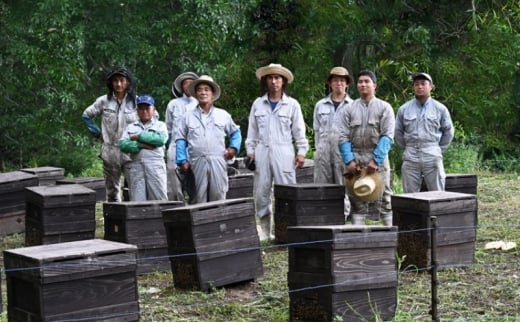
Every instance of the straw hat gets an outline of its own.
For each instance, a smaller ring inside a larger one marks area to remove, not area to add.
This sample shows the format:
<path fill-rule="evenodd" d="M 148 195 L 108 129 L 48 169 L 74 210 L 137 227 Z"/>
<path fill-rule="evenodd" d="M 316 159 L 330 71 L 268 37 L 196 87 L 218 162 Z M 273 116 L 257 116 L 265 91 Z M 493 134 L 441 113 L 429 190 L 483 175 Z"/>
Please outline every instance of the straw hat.
<path fill-rule="evenodd" d="M 182 84 L 184 80 L 189 79 L 195 80 L 196 79 L 200 77 L 195 73 L 193 72 L 185 72 L 181 74 L 175 79 L 175 80 L 172 85 L 172 92 L 176 97 L 179 93 L 181 97 L 183 93 Z"/>
<path fill-rule="evenodd" d="M 268 65 L 257 69 L 256 72 L 256 77 L 259 79 L 267 75 L 280 75 L 286 78 L 288 83 L 292 82 L 294 78 L 292 72 L 288 69 L 279 64 L 272 63 Z"/>
<path fill-rule="evenodd" d="M 215 82 L 214 82 L 213 78 L 207 75 L 201 75 L 200 77 L 190 83 L 190 85 L 188 89 L 189 94 L 193 97 L 195 97 L 196 91 L 197 86 L 202 83 L 207 84 L 212 88 L 213 92 L 213 100 L 211 101 L 215 101 L 220 97 L 221 91 L 220 86 Z"/>
<path fill-rule="evenodd" d="M 374 201 L 380 198 L 384 190 L 384 182 L 382 176 L 377 172 L 370 174 L 366 174 L 366 168 L 362 168 L 359 175 L 351 177 L 346 177 L 346 182 L 347 188 L 350 193 L 358 198 L 363 201 L 370 202 Z"/>
<path fill-rule="evenodd" d="M 350 85 L 353 83 L 353 79 L 346 68 L 339 66 L 337 66 L 332 68 L 327 79 L 327 81 L 328 83 L 333 76 L 338 76 L 345 77 L 347 81 L 347 84 Z"/>

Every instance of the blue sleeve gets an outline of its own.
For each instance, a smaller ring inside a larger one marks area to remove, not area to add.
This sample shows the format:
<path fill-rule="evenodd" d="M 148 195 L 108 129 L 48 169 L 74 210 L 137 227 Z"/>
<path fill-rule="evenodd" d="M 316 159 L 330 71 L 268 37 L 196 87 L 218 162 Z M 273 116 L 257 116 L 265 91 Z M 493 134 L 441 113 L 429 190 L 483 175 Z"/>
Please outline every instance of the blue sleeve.
<path fill-rule="evenodd" d="M 182 139 L 178 139 L 176 142 L 176 161 L 177 165 L 181 166 L 183 164 L 187 162 L 187 152 L 186 148 L 187 144 L 186 140 Z"/>
<path fill-rule="evenodd" d="M 84 123 L 88 130 L 95 138 L 99 138 L 101 131 L 94 121 L 85 114 L 83 114 L 81 118 L 82 118 L 83 123 Z"/>
<path fill-rule="evenodd" d="M 379 165 L 382 165 L 384 161 L 387 156 L 390 149 L 392 145 L 392 141 L 388 136 L 384 135 L 379 138 L 379 139 L 375 149 L 373 153 L 373 158 L 375 162 Z"/>
<path fill-rule="evenodd" d="M 235 130 L 230 136 L 230 140 L 229 147 L 236 149 L 236 154 L 239 154 L 242 140 L 241 132 L 240 129 Z"/>
<path fill-rule="evenodd" d="M 342 159 L 345 164 L 349 164 L 351 161 L 355 159 L 354 153 L 352 151 L 352 144 L 350 141 L 346 141 L 344 142 L 339 144 L 339 147 Z"/>

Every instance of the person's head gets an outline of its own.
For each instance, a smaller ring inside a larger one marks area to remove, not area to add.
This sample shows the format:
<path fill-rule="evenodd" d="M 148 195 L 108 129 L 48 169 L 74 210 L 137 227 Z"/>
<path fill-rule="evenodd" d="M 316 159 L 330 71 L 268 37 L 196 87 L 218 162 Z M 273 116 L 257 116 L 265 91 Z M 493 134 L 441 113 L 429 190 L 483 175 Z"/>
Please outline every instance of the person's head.
<path fill-rule="evenodd" d="M 260 80 L 261 94 L 262 95 L 267 92 L 271 92 L 276 91 L 285 92 L 287 85 L 292 82 L 294 78 L 292 72 L 288 69 L 279 64 L 270 63 L 272 64 L 257 69 L 255 75 Z"/>
<path fill-rule="evenodd" d="M 106 83 L 108 90 L 108 95 L 110 98 L 114 94 L 119 97 L 127 93 L 132 100 L 135 98 L 134 89 L 135 91 L 135 80 L 132 74 L 126 67 L 122 66 L 113 66 L 110 70 L 106 75 Z"/>
<path fill-rule="evenodd" d="M 140 118 L 141 122 L 145 123 L 149 121 L 154 117 L 155 113 L 155 102 L 153 97 L 147 94 L 143 94 L 143 95 L 138 96 L 136 101 L 137 105 L 137 109 L 138 117 Z"/>
<path fill-rule="evenodd" d="M 357 80 L 357 88 L 359 93 L 362 98 L 367 98 L 375 95 L 375 90 L 377 86 L 377 80 L 376 76 L 372 71 L 368 70 L 363 70 L 358 73 Z"/>
<path fill-rule="evenodd" d="M 187 96 L 191 96 L 188 92 L 188 88 L 192 81 L 198 78 L 199 77 L 196 73 L 190 72 L 184 72 L 177 77 L 172 85 L 172 92 L 174 96 L 179 97 L 186 93 Z"/>
<path fill-rule="evenodd" d="M 192 96 L 196 98 L 201 106 L 205 106 L 210 105 L 220 97 L 221 91 L 219 86 L 213 79 L 213 78 L 207 75 L 203 75 L 196 79 L 191 82 L 188 88 L 188 93 Z"/>
<path fill-rule="evenodd" d="M 353 83 L 353 80 L 349 73 L 347 69 L 343 67 L 337 66 L 338 67 L 333 67 L 329 73 L 327 80 L 327 84 L 333 93 L 345 93 L 347 88 Z"/>
<path fill-rule="evenodd" d="M 412 75 L 413 86 L 414 90 L 415 97 L 420 100 L 426 99 L 431 96 L 431 92 L 434 88 L 434 87 L 431 76 L 426 73 L 420 72 Z"/>

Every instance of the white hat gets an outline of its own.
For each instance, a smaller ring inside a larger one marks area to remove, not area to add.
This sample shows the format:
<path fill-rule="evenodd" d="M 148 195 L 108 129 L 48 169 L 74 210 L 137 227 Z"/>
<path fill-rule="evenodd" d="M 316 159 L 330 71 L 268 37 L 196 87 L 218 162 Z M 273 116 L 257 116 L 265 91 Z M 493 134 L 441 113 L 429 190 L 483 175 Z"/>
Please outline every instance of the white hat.
<path fill-rule="evenodd" d="M 257 69 L 256 71 L 256 75 L 258 79 L 260 79 L 265 76 L 268 75 L 280 75 L 286 78 L 288 83 L 292 82 L 294 78 L 292 72 L 288 69 L 279 64 L 272 63 L 268 65 Z"/>
<path fill-rule="evenodd" d="M 213 78 L 207 75 L 201 75 L 200 77 L 190 83 L 190 85 L 188 89 L 189 94 L 193 97 L 195 97 L 196 91 L 197 86 L 202 83 L 208 84 L 212 89 L 213 91 L 213 100 L 211 101 L 215 101 L 220 97 L 221 91 L 221 90 L 219 86 L 216 82 L 214 82 Z"/>
<path fill-rule="evenodd" d="M 431 83 L 429 84 L 433 84 L 432 77 L 428 74 L 423 72 L 419 72 L 412 75 L 412 80 L 414 81 L 418 78 L 422 78 L 427 80 Z"/>
<path fill-rule="evenodd" d="M 347 178 L 346 183 L 348 191 L 353 195 L 362 200 L 367 202 L 371 202 L 376 200 L 380 198 L 384 190 L 384 184 L 382 176 L 377 172 L 370 174 L 366 174 L 366 168 L 363 168 L 358 176 Z"/>

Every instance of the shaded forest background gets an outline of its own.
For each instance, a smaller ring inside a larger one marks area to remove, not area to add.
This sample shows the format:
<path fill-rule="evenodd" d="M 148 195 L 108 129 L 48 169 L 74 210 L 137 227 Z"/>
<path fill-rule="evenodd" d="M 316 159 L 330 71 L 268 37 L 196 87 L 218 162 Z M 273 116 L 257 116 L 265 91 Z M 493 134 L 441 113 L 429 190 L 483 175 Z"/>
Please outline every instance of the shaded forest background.
<path fill-rule="evenodd" d="M 274 62 L 280 63 L 292 70 L 296 78 L 287 91 L 301 103 L 308 128 L 308 137 L 312 144 L 312 114 L 315 103 L 326 94 L 325 80 L 331 67 L 342 64 L 355 76 L 360 69 L 373 69 L 378 77 L 377 95 L 391 103 L 395 110 L 413 96 L 410 75 L 417 71 L 426 71 L 432 75 L 436 88 L 432 95 L 448 107 L 456 126 L 456 138 L 446 157 L 448 171 L 471 171 L 478 167 L 487 167 L 496 170 L 520 170 L 517 157 L 520 153 L 520 2 L 511 0 L 434 1 L 404 0 L 400 1 L 366 0 L 192 0 L 174 1 L 131 0 L 127 1 L 93 0 L 46 0 L 38 1 L 2 0 L 0 4 L 0 161 L 0 171 L 48 165 L 64 167 L 68 174 L 79 176 L 102 175 L 98 156 L 99 146 L 85 129 L 80 117 L 83 110 L 106 91 L 104 73 L 112 65 L 125 65 L 133 71 L 137 79 L 137 92 L 153 94 L 159 112 L 163 117 L 168 101 L 173 98 L 170 86 L 177 75 L 187 70 L 210 75 L 220 84 L 223 92 L 216 105 L 227 109 L 241 126 L 245 138 L 250 105 L 259 94 L 259 84 L 254 75 L 256 68 Z M 400 153 L 394 147 L 391 156 L 395 170 L 399 171 Z M 348 91 L 353 98 L 358 97 L 355 86 Z"/>

